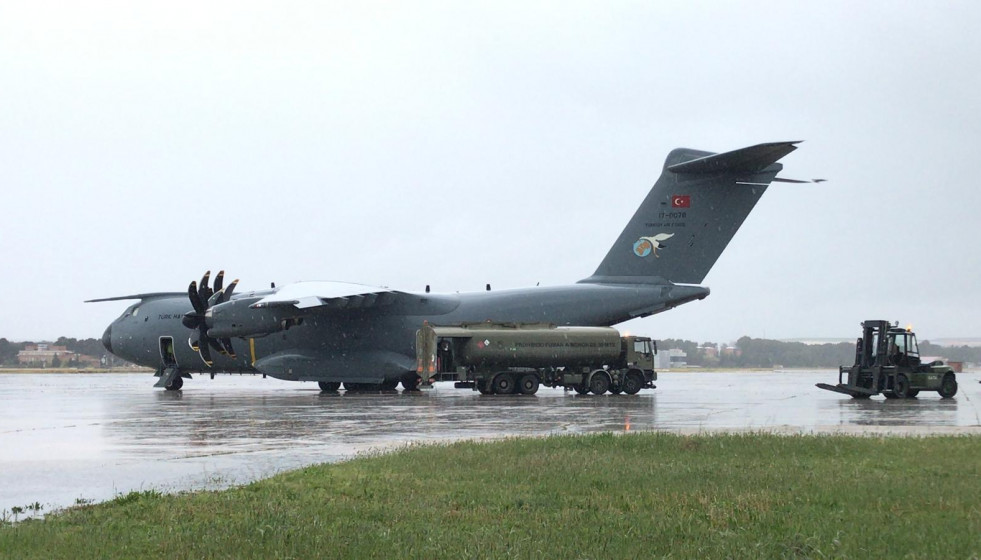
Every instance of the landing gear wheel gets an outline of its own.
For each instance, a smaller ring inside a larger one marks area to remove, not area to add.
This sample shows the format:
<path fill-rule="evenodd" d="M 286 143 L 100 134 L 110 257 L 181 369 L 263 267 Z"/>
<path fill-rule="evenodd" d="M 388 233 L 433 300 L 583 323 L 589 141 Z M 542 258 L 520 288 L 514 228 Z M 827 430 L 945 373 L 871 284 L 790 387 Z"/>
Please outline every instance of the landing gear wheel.
<path fill-rule="evenodd" d="M 641 389 L 643 385 L 643 377 L 638 371 L 632 371 L 627 374 L 623 384 L 623 390 L 626 394 L 631 395 L 637 394 Z"/>
<path fill-rule="evenodd" d="M 942 398 L 952 398 L 957 393 L 958 387 L 954 373 L 947 372 L 943 377 L 938 392 Z"/>
<path fill-rule="evenodd" d="M 601 395 L 607 392 L 610 385 L 610 381 L 608 375 L 605 373 L 596 372 L 590 379 L 589 384 L 590 391 L 596 395 Z"/>
<path fill-rule="evenodd" d="M 852 398 L 858 400 L 866 400 L 870 399 L 871 395 L 865 394 L 854 394 L 853 393 Z"/>
<path fill-rule="evenodd" d="M 910 398 L 915 398 L 919 394 L 919 390 L 915 389 L 910 389 L 907 393 L 907 397 Z"/>
<path fill-rule="evenodd" d="M 892 391 L 888 391 L 883 393 L 883 394 L 886 398 L 887 399 L 893 399 L 900 398 Z"/>
<path fill-rule="evenodd" d="M 909 377 L 902 373 L 896 375 L 894 383 L 894 395 L 898 398 L 905 398 L 909 397 L 910 385 Z"/>
<path fill-rule="evenodd" d="M 318 384 L 322 392 L 336 392 L 339 390 L 341 383 L 339 382 L 326 382 L 320 381 Z"/>
<path fill-rule="evenodd" d="M 166 385 L 165 389 L 169 391 L 176 391 L 181 389 L 183 385 L 183 379 L 178 373 L 173 379 L 170 383 Z"/>
<path fill-rule="evenodd" d="M 416 374 L 410 374 L 403 377 L 401 383 L 404 391 L 414 391 L 418 390 L 419 383 L 421 382 L 421 377 Z"/>
<path fill-rule="evenodd" d="M 584 384 L 580 384 L 573 387 L 576 393 L 580 395 L 585 395 L 589 392 L 589 388 Z"/>
<path fill-rule="evenodd" d="M 501 373 L 495 376 L 491 384 L 491 387 L 494 393 L 502 395 L 512 394 L 515 390 L 515 381 L 513 376 L 509 373 Z"/>
<path fill-rule="evenodd" d="M 525 374 L 520 379 L 518 383 L 518 389 L 521 394 L 532 395 L 538 391 L 540 384 L 538 376 L 534 374 Z"/>
<path fill-rule="evenodd" d="M 378 390 L 385 391 L 392 391 L 396 389 L 399 382 L 396 380 L 386 380 L 378 385 Z"/>

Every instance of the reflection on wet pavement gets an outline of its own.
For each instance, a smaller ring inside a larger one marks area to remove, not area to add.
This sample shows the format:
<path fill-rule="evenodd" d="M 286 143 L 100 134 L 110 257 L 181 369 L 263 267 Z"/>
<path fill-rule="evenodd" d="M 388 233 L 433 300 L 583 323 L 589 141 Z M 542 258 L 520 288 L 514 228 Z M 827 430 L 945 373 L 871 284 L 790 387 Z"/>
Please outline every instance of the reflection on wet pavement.
<path fill-rule="evenodd" d="M 922 393 L 919 399 L 859 401 L 815 388 L 813 383 L 834 380 L 836 371 L 791 372 L 662 373 L 658 389 L 633 396 L 583 396 L 555 389 L 544 389 L 534 396 L 486 396 L 440 383 L 434 391 L 413 393 L 321 394 L 314 384 L 299 384 L 247 376 L 197 377 L 177 393 L 151 389 L 152 379 L 145 375 L 0 375 L 0 511 L 39 500 L 47 508 L 71 505 L 77 498 L 103 500 L 130 490 L 216 488 L 251 481 L 287 469 L 346 458 L 367 450 L 435 440 L 600 431 L 659 430 L 667 431 L 762 430 L 798 433 L 834 431 L 848 432 L 981 433 L 981 393 L 976 374 L 959 374 L 960 391 L 954 399 L 942 400 L 934 393 Z"/>

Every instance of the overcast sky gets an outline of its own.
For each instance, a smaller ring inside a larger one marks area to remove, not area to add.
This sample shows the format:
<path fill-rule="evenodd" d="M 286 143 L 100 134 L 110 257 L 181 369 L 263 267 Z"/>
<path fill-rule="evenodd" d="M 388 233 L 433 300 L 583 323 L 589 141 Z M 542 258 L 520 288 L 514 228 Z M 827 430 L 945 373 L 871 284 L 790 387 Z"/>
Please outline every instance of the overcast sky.
<path fill-rule="evenodd" d="M 820 185 L 775 184 L 769 189 L 706 279 L 711 297 L 625 326 L 635 334 L 720 342 L 750 337 L 856 337 L 862 319 L 881 318 L 913 324 L 921 338 L 981 336 L 981 261 L 978 257 L 981 124 L 981 2 L 566 2 L 52 2 L 0 3 L 0 243 L 3 265 L 0 335 L 13 340 L 97 337 L 128 303 L 82 304 L 85 299 L 154 291 L 180 291 L 207 269 L 224 269 L 246 289 L 299 280 L 345 280 L 406 290 L 467 291 L 569 283 L 591 275 L 659 174 L 666 154 L 676 146 L 721 152 L 768 141 L 805 140 L 799 150 L 783 159 L 785 178 L 829 178 Z"/>

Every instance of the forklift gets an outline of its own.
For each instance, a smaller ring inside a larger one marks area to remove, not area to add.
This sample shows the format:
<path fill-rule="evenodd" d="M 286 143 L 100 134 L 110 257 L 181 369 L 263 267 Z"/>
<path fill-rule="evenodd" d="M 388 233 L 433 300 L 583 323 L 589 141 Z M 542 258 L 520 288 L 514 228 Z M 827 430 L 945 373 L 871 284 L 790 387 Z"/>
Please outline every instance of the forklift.
<path fill-rule="evenodd" d="M 833 385 L 822 383 L 815 384 L 819 388 L 848 395 L 856 399 L 865 399 L 881 393 L 888 399 L 915 397 L 921 391 L 937 391 L 942 398 L 951 398 L 956 394 L 958 386 L 953 368 L 938 360 L 927 364 L 921 363 L 916 337 L 910 328 L 904 329 L 883 320 L 867 320 L 862 323 L 863 336 L 857 339 L 854 366 L 839 366 L 839 384 Z M 847 383 L 842 381 L 847 372 Z"/>

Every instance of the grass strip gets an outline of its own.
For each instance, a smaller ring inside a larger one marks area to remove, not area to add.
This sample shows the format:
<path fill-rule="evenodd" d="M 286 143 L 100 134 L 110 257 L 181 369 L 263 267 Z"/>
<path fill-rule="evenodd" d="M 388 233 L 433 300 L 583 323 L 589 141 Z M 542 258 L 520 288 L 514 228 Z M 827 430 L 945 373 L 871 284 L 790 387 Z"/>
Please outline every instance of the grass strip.
<path fill-rule="evenodd" d="M 981 437 L 969 436 L 919 438 L 824 436 L 781 436 L 758 434 L 688 436 L 654 433 L 603 434 L 409 447 L 392 453 L 307 468 L 226 491 L 165 495 L 152 491 L 127 494 L 109 502 L 75 508 L 38 520 L 0 527 L 0 558 L 91 558 L 156 557 L 189 558 L 653 558 L 978 558 L 981 552 Z"/>

